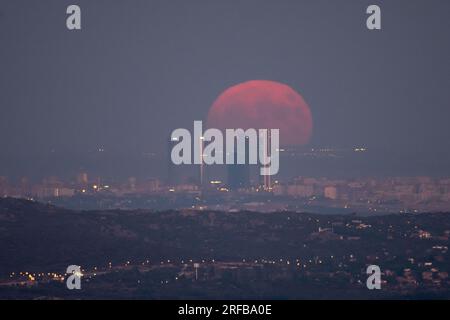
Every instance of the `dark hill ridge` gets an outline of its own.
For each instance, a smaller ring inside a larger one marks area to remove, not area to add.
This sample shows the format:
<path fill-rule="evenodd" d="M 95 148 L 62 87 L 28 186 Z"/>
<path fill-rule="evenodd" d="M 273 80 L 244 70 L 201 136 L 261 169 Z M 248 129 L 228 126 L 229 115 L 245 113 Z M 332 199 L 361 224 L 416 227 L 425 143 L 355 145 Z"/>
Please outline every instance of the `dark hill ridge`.
<path fill-rule="evenodd" d="M 414 215 L 396 215 L 377 217 L 329 216 L 283 212 L 270 214 L 247 212 L 232 213 L 184 210 L 157 212 L 146 210 L 122 211 L 118 210 L 100 211 L 73 211 L 31 201 L 5 198 L 0 200 L 0 277 L 24 270 L 36 272 L 61 271 L 71 264 L 77 264 L 85 267 L 104 266 L 111 262 L 115 264 L 127 261 L 138 262 L 148 259 L 155 261 L 162 259 L 180 260 L 185 259 L 214 259 L 224 261 L 237 261 L 241 259 L 282 258 L 312 258 L 316 256 L 376 256 L 406 260 L 410 256 L 420 259 L 427 259 L 434 245 L 448 245 L 448 235 L 450 231 L 450 214 L 437 213 Z M 432 234 L 430 239 L 421 239 L 419 233 L 422 229 Z M 444 262 L 449 259 L 445 255 Z"/>
<path fill-rule="evenodd" d="M 21 199 L 11 198 L 5 197 L 7 198 L 0 198 L 0 209 L 1 214 L 11 213 L 16 214 L 27 212 L 31 210 L 38 212 L 44 212 L 48 213 L 55 212 L 59 209 L 51 205 L 25 199 Z"/>

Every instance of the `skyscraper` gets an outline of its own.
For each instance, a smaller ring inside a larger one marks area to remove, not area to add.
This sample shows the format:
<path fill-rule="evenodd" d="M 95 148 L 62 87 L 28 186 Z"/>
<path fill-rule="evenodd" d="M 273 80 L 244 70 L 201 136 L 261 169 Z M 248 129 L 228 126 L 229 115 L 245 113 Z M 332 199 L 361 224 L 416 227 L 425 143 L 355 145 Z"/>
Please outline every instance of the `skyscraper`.
<path fill-rule="evenodd" d="M 245 188 L 250 186 L 250 175 L 249 152 L 249 140 L 246 136 L 245 147 L 245 164 L 237 164 L 237 145 L 235 142 L 233 156 L 234 164 L 227 164 L 228 185 L 229 189 L 234 190 L 241 188 Z"/>
<path fill-rule="evenodd" d="M 171 156 L 172 147 L 178 143 L 178 139 L 173 139 L 169 136 L 168 140 L 167 151 L 167 157 L 166 161 L 167 165 L 167 176 L 166 183 L 168 186 L 172 186 L 176 183 L 175 178 L 175 165 L 172 161 Z"/>

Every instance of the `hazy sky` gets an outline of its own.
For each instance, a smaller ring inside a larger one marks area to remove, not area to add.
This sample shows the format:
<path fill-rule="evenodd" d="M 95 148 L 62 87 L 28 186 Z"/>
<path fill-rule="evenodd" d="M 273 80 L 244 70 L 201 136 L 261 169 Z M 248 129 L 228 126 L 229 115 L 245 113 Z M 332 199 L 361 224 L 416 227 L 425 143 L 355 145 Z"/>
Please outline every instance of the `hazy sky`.
<path fill-rule="evenodd" d="M 311 107 L 314 123 L 311 145 L 342 146 L 365 145 L 374 148 L 407 149 L 448 154 L 450 107 L 450 0 L 367 1 L 231 0 L 93 1 L 67 1 L 57 0 L 35 1 L 0 0 L 0 149 L 3 155 L 28 154 L 55 149 L 77 153 L 103 146 L 108 150 L 165 152 L 166 140 L 171 130 L 181 127 L 191 128 L 193 120 L 204 119 L 211 104 L 222 91 L 231 85 L 253 79 L 267 79 L 287 83 L 301 94 Z M 82 13 L 82 31 L 66 30 L 66 6 L 75 3 L 81 6 Z M 369 31 L 366 27 L 366 9 L 369 4 L 379 4 L 382 10 L 382 31 Z"/>

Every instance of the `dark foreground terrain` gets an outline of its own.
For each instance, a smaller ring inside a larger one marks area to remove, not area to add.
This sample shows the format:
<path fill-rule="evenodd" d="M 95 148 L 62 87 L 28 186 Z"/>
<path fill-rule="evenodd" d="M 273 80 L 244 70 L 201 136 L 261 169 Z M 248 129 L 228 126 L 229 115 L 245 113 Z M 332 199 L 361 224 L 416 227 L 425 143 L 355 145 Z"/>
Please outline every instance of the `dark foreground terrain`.
<path fill-rule="evenodd" d="M 233 213 L 185 210 L 157 212 L 146 210 L 122 211 L 72 211 L 30 201 L 5 198 L 0 200 L 0 299 L 102 298 L 187 299 L 269 299 L 330 298 L 340 299 L 403 298 L 409 299 L 450 298 L 449 259 L 450 213 L 441 213 L 393 215 L 371 217 L 358 217 L 351 215 L 336 215 L 330 216 L 288 212 L 272 213 L 237 212 Z M 83 271 L 81 290 L 67 290 L 65 269 L 70 265 L 80 265 Z M 366 267 L 375 264 L 382 270 L 382 290 L 369 290 L 366 286 Z"/>

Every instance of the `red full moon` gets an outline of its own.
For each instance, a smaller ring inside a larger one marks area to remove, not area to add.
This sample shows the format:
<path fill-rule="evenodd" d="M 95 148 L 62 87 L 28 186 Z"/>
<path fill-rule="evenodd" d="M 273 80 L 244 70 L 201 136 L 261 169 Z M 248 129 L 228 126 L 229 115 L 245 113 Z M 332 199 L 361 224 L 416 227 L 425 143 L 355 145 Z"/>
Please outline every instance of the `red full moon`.
<path fill-rule="evenodd" d="M 303 145 L 307 144 L 311 137 L 313 124 L 311 112 L 309 107 L 300 94 L 289 86 L 278 82 L 263 80 L 253 80 L 241 83 L 228 88 L 216 99 L 209 111 L 207 121 L 208 128 L 217 128 L 222 130 L 239 128 L 246 129 L 252 128 L 257 129 L 280 129 L 280 144 L 284 146 L 293 145 Z"/>

